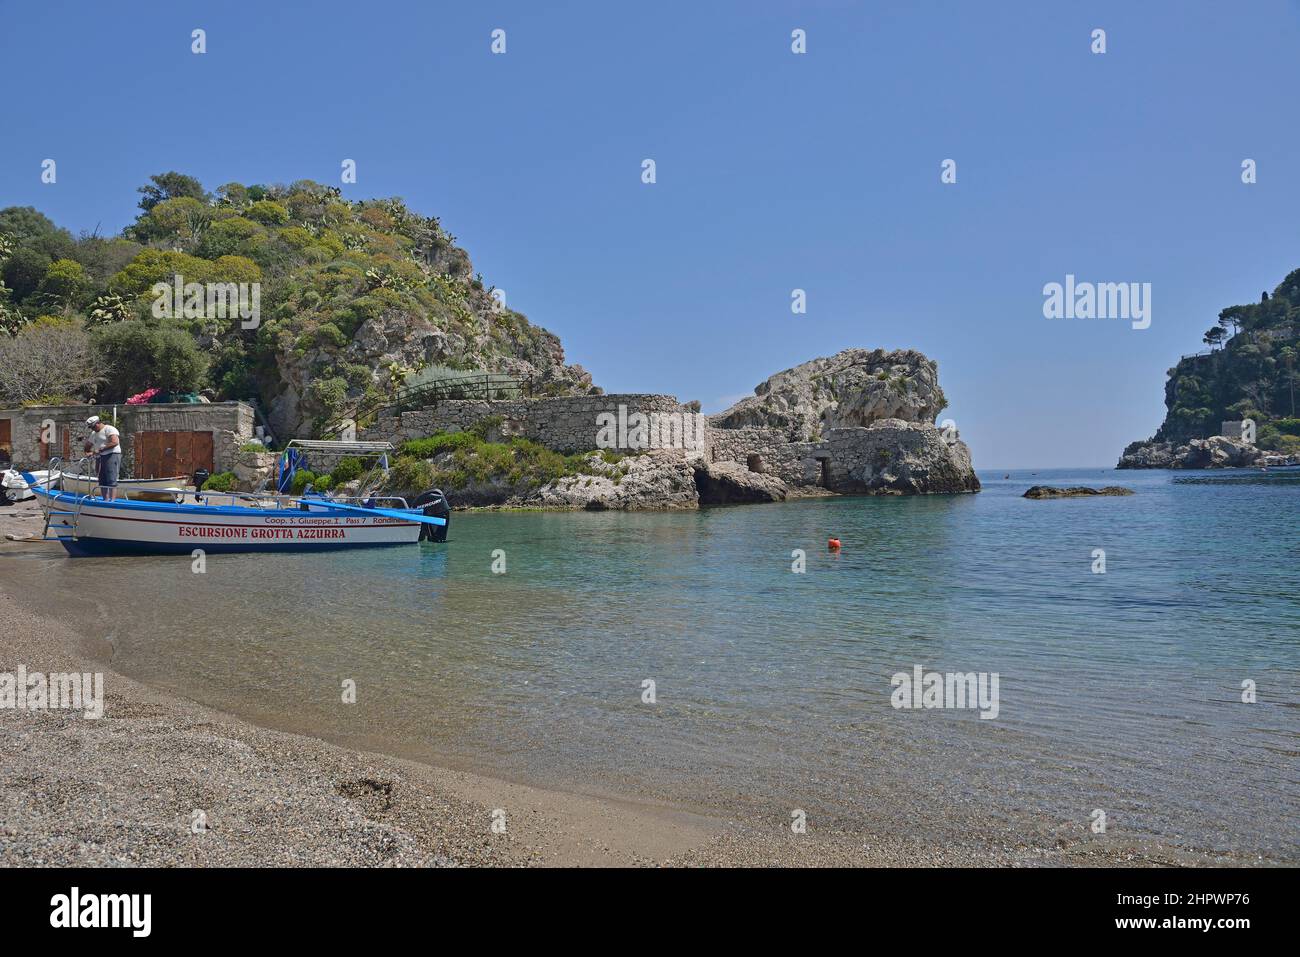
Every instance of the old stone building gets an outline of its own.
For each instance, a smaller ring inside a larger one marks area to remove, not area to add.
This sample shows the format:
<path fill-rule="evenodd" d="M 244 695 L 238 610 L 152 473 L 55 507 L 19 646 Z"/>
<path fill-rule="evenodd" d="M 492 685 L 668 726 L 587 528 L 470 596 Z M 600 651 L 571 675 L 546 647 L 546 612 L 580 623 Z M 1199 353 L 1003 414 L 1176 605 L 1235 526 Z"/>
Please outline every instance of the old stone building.
<path fill-rule="evenodd" d="M 191 474 L 199 468 L 214 473 L 230 469 L 241 445 L 253 438 L 254 410 L 243 402 L 218 403 L 166 403 L 139 405 L 97 406 L 80 405 L 34 406 L 0 411 L 0 447 L 18 468 L 41 468 L 54 455 L 72 463 L 83 456 L 83 443 L 89 433 L 84 421 L 91 415 L 98 415 L 121 431 L 123 450 L 123 476 L 141 478 Z"/>

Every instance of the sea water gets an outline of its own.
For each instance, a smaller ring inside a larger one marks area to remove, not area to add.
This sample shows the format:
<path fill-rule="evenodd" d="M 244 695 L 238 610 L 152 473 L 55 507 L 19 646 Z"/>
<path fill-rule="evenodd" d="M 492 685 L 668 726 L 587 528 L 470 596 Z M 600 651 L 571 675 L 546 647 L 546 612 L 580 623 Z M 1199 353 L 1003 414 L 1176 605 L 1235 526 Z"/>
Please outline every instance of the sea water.
<path fill-rule="evenodd" d="M 359 746 L 557 788 L 655 798 L 783 828 L 799 808 L 820 826 L 853 830 L 904 829 L 924 840 L 963 840 L 982 826 L 1088 834 L 1101 810 L 1111 832 L 1183 847 L 1294 862 L 1300 849 L 1300 474 L 1296 472 L 1045 471 L 982 474 L 979 495 L 835 498 L 674 512 L 455 514 L 448 544 L 318 554 L 209 556 L 201 574 L 187 558 L 8 561 L 5 573 L 44 577 L 40 602 L 73 611 L 112 642 L 114 669 L 267 724 Z M 970 707 L 896 707 L 896 676 L 928 673 L 996 676 L 997 710 L 991 719 Z M 1129 485 L 1133 496 L 1039 501 L 1020 497 L 1031 484 Z"/>

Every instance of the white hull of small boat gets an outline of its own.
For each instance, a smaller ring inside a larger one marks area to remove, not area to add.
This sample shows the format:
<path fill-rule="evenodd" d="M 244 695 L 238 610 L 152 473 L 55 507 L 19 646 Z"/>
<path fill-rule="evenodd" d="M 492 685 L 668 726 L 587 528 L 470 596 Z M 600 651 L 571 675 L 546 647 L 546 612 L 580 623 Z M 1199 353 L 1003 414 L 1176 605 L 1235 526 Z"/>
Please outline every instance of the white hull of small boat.
<path fill-rule="evenodd" d="M 120 479 L 116 488 L 118 496 L 133 497 L 134 491 L 160 491 L 173 490 L 182 491 L 190 487 L 190 480 L 184 476 L 173 476 L 153 479 Z M 62 489 L 66 492 L 81 495 L 94 494 L 99 484 L 97 476 L 80 474 L 76 475 L 63 473 L 61 483 Z"/>
<path fill-rule="evenodd" d="M 3 504 L 11 504 L 33 498 L 34 494 L 28 481 L 24 479 L 23 474 L 13 469 L 7 469 L 0 476 L 0 496 L 3 496 Z M 45 470 L 29 473 L 34 478 L 38 487 L 48 485 L 50 473 Z M 61 476 L 57 471 L 53 473 L 55 481 Z"/>

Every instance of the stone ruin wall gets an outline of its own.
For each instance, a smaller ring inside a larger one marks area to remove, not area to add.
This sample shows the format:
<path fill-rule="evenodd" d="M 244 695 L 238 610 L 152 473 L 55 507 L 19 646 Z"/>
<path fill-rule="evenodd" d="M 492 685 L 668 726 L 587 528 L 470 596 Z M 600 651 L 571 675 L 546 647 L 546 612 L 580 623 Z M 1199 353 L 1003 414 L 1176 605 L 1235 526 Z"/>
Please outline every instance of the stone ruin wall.
<path fill-rule="evenodd" d="M 364 440 L 384 440 L 396 443 L 445 431 L 465 431 L 488 417 L 501 417 L 500 437 L 523 437 L 565 454 L 590 451 L 597 447 L 597 416 L 624 408 L 627 414 L 691 414 L 672 396 L 647 394 L 618 394 L 610 395 L 511 400 L 445 400 L 429 408 L 381 416 L 377 423 L 357 437 Z M 757 427 L 724 429 L 711 425 L 706 417 L 700 417 L 702 448 L 687 453 L 714 462 L 730 461 L 778 477 L 790 487 L 822 486 L 839 492 L 857 489 L 881 466 L 884 452 L 901 438 L 897 431 L 857 427 L 829 430 L 821 442 L 790 442 L 783 430 Z M 909 444 L 921 437 L 902 435 Z M 913 424 L 912 429 L 918 432 L 925 427 Z"/>
<path fill-rule="evenodd" d="M 620 406 L 624 407 L 628 416 L 638 412 L 648 415 L 691 415 L 673 396 L 646 394 L 615 394 L 610 395 L 508 400 L 443 400 L 428 408 L 391 415 L 382 414 L 376 424 L 359 435 L 358 439 L 388 441 L 396 444 L 409 439 L 425 437 L 440 431 L 453 432 L 468 430 L 486 418 L 501 417 L 500 435 L 504 438 L 523 437 L 565 455 L 597 449 L 598 418 L 603 412 L 618 415 Z M 704 446 L 708 443 L 708 421 L 701 416 Z"/>
<path fill-rule="evenodd" d="M 715 429 L 711 431 L 710 460 L 736 462 L 753 470 L 775 475 L 790 486 L 820 485 L 822 477 L 822 465 L 819 457 L 826 454 L 827 442 L 790 442 L 782 430 L 766 428 Z"/>

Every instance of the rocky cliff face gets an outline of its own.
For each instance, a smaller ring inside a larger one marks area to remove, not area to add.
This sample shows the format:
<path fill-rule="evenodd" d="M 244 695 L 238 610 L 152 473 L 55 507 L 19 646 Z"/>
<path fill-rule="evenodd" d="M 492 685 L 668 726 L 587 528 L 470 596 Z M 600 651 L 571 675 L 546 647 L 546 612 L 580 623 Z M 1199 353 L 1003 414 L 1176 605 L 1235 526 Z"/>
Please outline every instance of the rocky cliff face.
<path fill-rule="evenodd" d="M 1297 417 L 1296 374 L 1300 359 L 1300 270 L 1294 270 L 1270 294 L 1265 292 L 1258 303 L 1231 306 L 1221 311 L 1218 324 L 1202 337 L 1210 351 L 1184 357 L 1169 371 L 1165 389 L 1166 417 L 1152 439 L 1130 444 L 1123 452 L 1118 468 L 1198 468 L 1249 465 L 1265 455 L 1282 461 L 1300 454 L 1300 421 Z M 1249 455 L 1216 439 L 1222 422 L 1250 419 L 1256 424 L 1256 449 Z"/>
<path fill-rule="evenodd" d="M 1290 456 L 1266 452 L 1252 445 L 1222 436 L 1212 436 L 1206 439 L 1192 439 L 1186 443 L 1164 442 L 1153 440 L 1131 443 L 1124 451 L 1116 468 L 1124 469 L 1154 468 L 1169 469 L 1200 469 L 1292 464 Z"/>
<path fill-rule="evenodd" d="M 972 466 L 968 447 L 955 435 L 947 436 L 932 425 L 890 418 L 874 422 L 866 428 L 839 429 L 831 432 L 827 446 L 830 466 L 827 486 L 836 492 L 876 494 L 947 494 L 979 491 L 981 486 Z"/>
<path fill-rule="evenodd" d="M 710 418 L 716 428 L 733 429 L 751 427 L 775 428 L 784 431 L 790 441 L 816 441 L 832 429 L 868 426 L 883 419 L 897 419 L 905 422 L 932 423 L 948 403 L 938 382 L 937 364 L 916 350 L 847 349 L 831 357 L 814 359 L 776 374 L 757 386 L 753 397 L 745 398 L 726 411 Z"/>
<path fill-rule="evenodd" d="M 522 314 L 503 308 L 488 288 L 472 276 L 472 265 L 466 252 L 450 245 L 433 253 L 433 265 L 426 265 L 417 251 L 411 254 L 420 275 L 403 285 L 383 286 L 384 276 L 349 277 L 352 298 L 365 306 L 352 312 L 361 321 L 351 338 L 315 334 L 308 315 L 318 299 L 311 284 L 304 284 L 302 301 L 294 304 L 293 328 L 310 330 L 293 336 L 278 335 L 273 377 L 263 387 L 274 395 L 267 412 L 272 426 L 279 435 L 310 435 L 353 403 L 364 403 L 367 394 L 377 397 L 406 383 L 408 377 L 430 367 L 477 370 L 511 376 L 526 382 L 535 395 L 584 395 L 594 390 L 591 377 L 580 365 L 568 364 L 558 336 L 529 322 Z"/>

